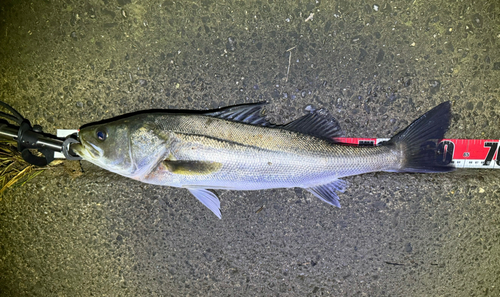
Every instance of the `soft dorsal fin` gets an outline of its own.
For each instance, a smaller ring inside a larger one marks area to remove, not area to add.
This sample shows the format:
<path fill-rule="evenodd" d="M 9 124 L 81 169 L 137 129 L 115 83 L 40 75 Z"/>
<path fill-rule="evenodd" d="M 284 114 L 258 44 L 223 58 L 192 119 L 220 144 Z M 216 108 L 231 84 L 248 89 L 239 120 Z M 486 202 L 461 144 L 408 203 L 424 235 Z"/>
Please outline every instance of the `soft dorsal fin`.
<path fill-rule="evenodd" d="M 332 138 L 341 137 L 345 135 L 339 124 L 335 119 L 328 114 L 320 111 L 315 111 L 302 117 L 283 126 L 284 129 L 310 135 L 327 140 L 332 141 Z"/>
<path fill-rule="evenodd" d="M 263 113 L 263 108 L 268 102 L 259 102 L 257 103 L 245 104 L 223 108 L 215 111 L 209 112 L 203 114 L 205 115 L 233 121 L 240 122 L 253 125 L 264 126 L 268 127 L 273 125 L 266 120 L 266 117 Z"/>

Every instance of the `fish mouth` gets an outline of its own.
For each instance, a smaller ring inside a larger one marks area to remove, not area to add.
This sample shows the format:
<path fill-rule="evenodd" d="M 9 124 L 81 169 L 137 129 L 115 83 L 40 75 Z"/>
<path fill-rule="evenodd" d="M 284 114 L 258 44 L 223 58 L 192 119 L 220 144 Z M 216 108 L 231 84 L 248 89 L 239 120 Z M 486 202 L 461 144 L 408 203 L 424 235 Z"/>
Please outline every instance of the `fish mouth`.
<path fill-rule="evenodd" d="M 84 159 L 96 159 L 100 158 L 102 154 L 102 150 L 99 147 L 92 143 L 87 141 L 81 137 L 79 139 L 80 143 L 76 143 L 71 145 L 71 149 L 78 155 Z"/>
<path fill-rule="evenodd" d="M 73 143 L 71 144 L 70 145 L 70 151 L 79 156 L 82 157 L 84 148 L 83 149 L 83 145 L 80 143 Z"/>

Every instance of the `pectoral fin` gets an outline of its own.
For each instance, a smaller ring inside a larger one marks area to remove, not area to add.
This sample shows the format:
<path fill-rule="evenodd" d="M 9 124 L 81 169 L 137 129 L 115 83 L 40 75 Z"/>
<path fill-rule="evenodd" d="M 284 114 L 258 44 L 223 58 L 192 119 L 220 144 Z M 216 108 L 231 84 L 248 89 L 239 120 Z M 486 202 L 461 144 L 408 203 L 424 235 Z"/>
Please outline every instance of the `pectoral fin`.
<path fill-rule="evenodd" d="M 169 171 L 176 174 L 189 175 L 204 175 L 212 173 L 218 171 L 222 166 L 222 164 L 218 162 L 201 161 L 177 160 L 164 160 L 163 163 Z"/>
<path fill-rule="evenodd" d="M 192 188 L 188 188 L 189 191 L 202 203 L 207 207 L 220 219 L 221 219 L 220 205 L 220 202 L 217 196 L 212 192 L 206 189 Z"/>
<path fill-rule="evenodd" d="M 346 181 L 338 179 L 330 183 L 313 187 L 307 188 L 307 190 L 323 201 L 329 204 L 336 206 L 340 208 L 340 204 L 338 200 L 339 198 L 336 192 L 344 192 L 348 185 Z"/>

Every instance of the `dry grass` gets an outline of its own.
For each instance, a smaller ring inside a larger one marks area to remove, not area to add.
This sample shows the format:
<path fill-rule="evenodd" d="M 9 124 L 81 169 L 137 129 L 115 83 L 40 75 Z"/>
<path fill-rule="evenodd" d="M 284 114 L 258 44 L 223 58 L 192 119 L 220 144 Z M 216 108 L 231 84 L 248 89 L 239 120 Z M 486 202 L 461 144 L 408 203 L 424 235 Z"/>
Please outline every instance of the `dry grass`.
<path fill-rule="evenodd" d="M 39 168 L 24 161 L 21 156 L 16 147 L 17 146 L 16 142 L 7 140 L 0 140 L 0 195 L 3 194 L 6 189 L 16 186 L 21 186 L 45 170 L 45 168 Z"/>

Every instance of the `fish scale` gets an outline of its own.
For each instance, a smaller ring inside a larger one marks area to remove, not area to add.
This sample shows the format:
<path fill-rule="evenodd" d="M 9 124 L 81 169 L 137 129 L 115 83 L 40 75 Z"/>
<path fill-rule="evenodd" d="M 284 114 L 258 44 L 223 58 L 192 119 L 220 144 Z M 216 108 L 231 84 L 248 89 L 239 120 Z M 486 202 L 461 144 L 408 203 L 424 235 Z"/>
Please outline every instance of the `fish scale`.
<path fill-rule="evenodd" d="M 399 169 L 400 165 L 398 154 L 394 153 L 387 147 L 382 147 L 375 149 L 369 149 L 351 146 L 340 146 L 312 137 L 278 129 L 274 129 L 244 125 L 237 125 L 231 126 L 232 131 L 227 134 L 218 129 L 200 131 L 197 119 L 183 119 L 191 122 L 180 127 L 189 126 L 176 134 L 180 148 L 173 146 L 175 158 L 181 160 L 203 160 L 213 162 L 222 162 L 223 166 L 220 171 L 204 176 L 202 183 L 213 181 L 221 181 L 216 183 L 226 189 L 238 189 L 253 190 L 280 187 L 287 188 L 291 187 L 322 184 L 326 180 L 378 170 L 394 170 Z M 263 135 L 269 142 L 256 143 L 250 139 L 250 135 Z M 179 183 L 192 184 L 202 177 L 196 176 L 182 176 L 186 179 Z M 171 175 L 169 171 L 164 173 L 163 180 L 147 181 L 156 184 L 165 184 Z M 293 139 L 292 146 L 287 139 Z M 204 132 L 207 136 L 197 136 Z"/>

